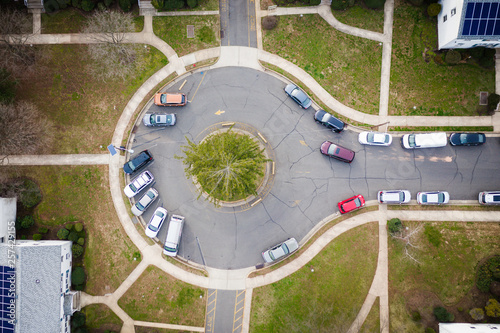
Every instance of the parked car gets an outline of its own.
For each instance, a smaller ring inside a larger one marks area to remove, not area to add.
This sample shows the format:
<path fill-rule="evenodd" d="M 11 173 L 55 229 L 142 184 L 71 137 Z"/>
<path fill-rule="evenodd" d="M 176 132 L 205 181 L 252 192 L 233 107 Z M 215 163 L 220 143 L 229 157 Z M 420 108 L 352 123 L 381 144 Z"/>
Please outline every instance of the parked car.
<path fill-rule="evenodd" d="M 154 98 L 154 101 L 155 105 L 162 106 L 183 106 L 187 104 L 186 94 L 182 93 L 157 93 Z"/>
<path fill-rule="evenodd" d="M 147 208 L 158 198 L 159 194 L 157 190 L 153 188 L 150 188 L 136 203 L 136 204 L 132 206 L 131 210 L 134 215 L 138 216 L 142 215 Z"/>
<path fill-rule="evenodd" d="M 333 158 L 347 163 L 351 163 L 353 160 L 355 156 L 355 152 L 339 145 L 333 143 L 329 141 L 324 141 L 326 142 L 323 142 L 320 148 L 320 152 L 323 154 Z"/>
<path fill-rule="evenodd" d="M 411 194 L 409 191 L 405 190 L 384 190 L 378 192 L 377 197 L 379 203 L 392 204 L 401 204 L 410 202 L 411 198 Z"/>
<path fill-rule="evenodd" d="M 315 121 L 331 129 L 335 132 L 339 133 L 340 132 L 344 129 L 345 125 L 345 123 L 325 111 L 320 109 L 321 110 L 317 110 L 314 116 Z"/>
<path fill-rule="evenodd" d="M 357 195 L 355 196 L 345 200 L 338 203 L 338 207 L 341 214 L 343 214 L 359 209 L 363 207 L 365 203 L 365 198 L 361 195 Z"/>
<path fill-rule="evenodd" d="M 168 212 L 165 208 L 161 207 L 158 207 L 153 214 L 146 228 L 145 232 L 146 236 L 150 237 L 151 238 L 155 238 L 157 235 L 164 221 L 167 217 L 168 216 Z"/>
<path fill-rule="evenodd" d="M 435 191 L 433 192 L 418 192 L 417 195 L 417 203 L 426 205 L 424 204 L 436 205 L 447 204 L 449 201 L 449 193 L 445 191 Z"/>
<path fill-rule="evenodd" d="M 490 192 L 480 192 L 478 198 L 480 204 L 487 205 L 499 205 L 500 203 L 500 191 L 494 191 Z"/>
<path fill-rule="evenodd" d="M 143 116 L 143 121 L 144 125 L 149 127 L 156 126 L 172 126 L 176 124 L 176 116 L 175 114 L 153 113 L 146 113 L 144 117 Z"/>
<path fill-rule="evenodd" d="M 262 256 L 265 262 L 268 263 L 278 260 L 281 258 L 290 254 L 297 250 L 299 246 L 295 238 L 290 238 L 285 241 L 263 252 L 262 251 Z"/>
<path fill-rule="evenodd" d="M 450 144 L 456 146 L 475 146 L 484 144 L 486 140 L 486 138 L 485 134 L 481 133 L 452 133 L 449 138 Z"/>
<path fill-rule="evenodd" d="M 445 132 L 438 132 L 436 133 L 427 133 L 407 134 L 403 135 L 401 139 L 401 143 L 404 148 L 409 149 L 430 148 L 445 147 L 447 144 L 447 136 Z"/>
<path fill-rule="evenodd" d="M 185 217 L 178 215 L 172 215 L 169 225 L 163 251 L 165 255 L 174 257 L 177 255 L 179 248 L 184 222 Z"/>
<path fill-rule="evenodd" d="M 383 146 L 387 146 L 391 145 L 392 141 L 392 137 L 391 135 L 387 133 L 367 132 L 361 132 L 358 136 L 358 140 L 360 144 L 370 145 Z"/>
<path fill-rule="evenodd" d="M 132 174 L 147 166 L 148 165 L 153 162 L 153 155 L 147 150 L 145 150 L 131 160 L 124 164 L 123 169 L 126 174 Z"/>
<path fill-rule="evenodd" d="M 154 177 L 151 172 L 147 170 L 143 172 L 123 189 L 126 196 L 130 198 L 135 196 L 136 195 L 154 181 Z"/>
<path fill-rule="evenodd" d="M 288 84 L 285 88 L 285 93 L 289 96 L 304 109 L 306 109 L 310 107 L 312 103 L 311 99 L 299 88 L 296 85 L 292 84 Z"/>

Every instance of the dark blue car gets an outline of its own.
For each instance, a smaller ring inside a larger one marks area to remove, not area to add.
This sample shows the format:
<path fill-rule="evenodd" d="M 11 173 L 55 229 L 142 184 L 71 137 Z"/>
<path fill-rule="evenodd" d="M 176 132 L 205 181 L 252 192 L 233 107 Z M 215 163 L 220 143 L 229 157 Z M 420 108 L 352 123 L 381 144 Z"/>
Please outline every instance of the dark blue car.
<path fill-rule="evenodd" d="M 123 169 L 126 174 L 130 174 L 134 173 L 139 170 L 140 170 L 150 164 L 154 160 L 152 155 L 148 150 L 144 150 L 137 156 L 126 163 L 124 164 Z"/>

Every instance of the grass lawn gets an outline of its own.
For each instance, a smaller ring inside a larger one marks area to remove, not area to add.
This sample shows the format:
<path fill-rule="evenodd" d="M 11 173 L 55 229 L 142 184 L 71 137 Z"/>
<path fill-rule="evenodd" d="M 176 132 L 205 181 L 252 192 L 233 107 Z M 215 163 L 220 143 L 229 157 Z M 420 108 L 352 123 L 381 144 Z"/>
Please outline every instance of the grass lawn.
<path fill-rule="evenodd" d="M 393 41 L 389 109 L 389 113 L 395 115 L 441 115 L 450 116 L 477 115 L 476 110 L 478 106 L 480 91 L 495 92 L 495 76 L 494 69 L 487 70 L 472 64 L 460 64 L 455 66 L 439 65 L 435 63 L 433 53 L 437 48 L 437 34 L 436 21 L 427 17 L 424 13 L 425 7 L 415 7 L 405 1 L 397 0 L 395 4 L 394 15 Z M 428 57 L 424 60 L 425 53 Z"/>
<path fill-rule="evenodd" d="M 341 33 L 330 26 L 318 15 L 304 15 L 303 17 L 297 16 L 280 16 L 278 26 L 273 30 L 263 32 L 263 46 L 266 51 L 276 54 L 290 61 L 305 70 L 335 98 L 342 103 L 360 111 L 378 115 L 380 83 L 381 57 L 382 49 L 378 42 L 372 41 Z"/>
<path fill-rule="evenodd" d="M 377 298 L 374 303 L 367 317 L 360 330 L 361 333 L 365 333 L 380 332 L 380 298 Z"/>
<path fill-rule="evenodd" d="M 138 250 L 125 233 L 115 212 L 109 189 L 108 166 L 38 166 L 36 167 L 2 167 L 0 172 L 16 177 L 24 176 L 33 179 L 41 188 L 43 199 L 35 211 L 35 219 L 37 227 L 43 225 L 52 230 L 70 221 L 79 221 L 83 224 L 87 232 L 87 239 L 84 262 L 86 272 L 88 277 L 85 290 L 88 294 L 99 295 L 113 292 L 138 264 L 133 259 L 133 254 Z"/>
<path fill-rule="evenodd" d="M 85 307 L 81 310 L 86 314 L 86 327 L 90 329 L 91 332 L 103 332 L 106 330 L 114 331 L 115 332 L 119 332 L 123 323 L 119 317 L 109 308 L 103 304 L 93 304 Z"/>
<path fill-rule="evenodd" d="M 220 46 L 219 29 L 220 29 L 219 16 L 212 15 L 210 16 L 190 16 L 158 17 L 160 16 L 153 17 L 153 29 L 155 34 L 171 46 L 175 50 L 179 57 L 200 50 Z M 194 25 L 195 38 L 187 38 L 187 25 Z"/>
<path fill-rule="evenodd" d="M 204 327 L 206 300 L 206 290 L 183 282 L 172 277 L 158 268 L 150 265 L 146 270 L 125 294 L 119 299 L 118 304 L 123 310 L 135 320 L 156 322 Z"/>
<path fill-rule="evenodd" d="M 250 323 L 250 332 L 345 332 L 352 323 L 363 303 L 373 279 L 377 262 L 378 248 L 378 223 L 369 223 L 344 233 L 335 239 L 319 254 L 304 267 L 290 276 L 273 284 L 254 289 Z"/>
<path fill-rule="evenodd" d="M 336 10 L 332 10 L 332 13 L 336 19 L 343 23 L 351 26 L 360 28 L 372 31 L 383 33 L 384 13 L 384 9 L 376 10 L 367 8 L 360 0 L 354 5 L 356 6 L 351 7 L 344 11 Z"/>
<path fill-rule="evenodd" d="M 420 264 L 416 264 L 404 257 L 402 243 L 397 240 L 390 238 L 388 243 L 389 249 L 389 295 L 391 331 L 422 332 L 428 326 L 437 327 L 432 311 L 434 306 L 439 305 L 462 307 L 463 312 L 451 309 L 456 318 L 456 322 L 471 322 L 467 316 L 471 303 L 464 303 L 474 284 L 476 267 L 479 261 L 500 251 L 498 240 L 500 233 L 500 224 L 496 223 L 432 222 L 423 222 L 424 227 L 417 236 L 416 243 L 420 247 L 414 253 Z M 410 316 L 410 312 L 418 310 L 422 318 L 422 323 L 415 323 Z M 410 227 L 418 222 L 402 222 Z"/>
<path fill-rule="evenodd" d="M 103 82 L 88 75 L 86 66 L 90 65 L 86 46 L 78 45 L 52 45 L 45 47 L 47 57 L 37 72 L 19 78 L 20 84 L 17 94 L 17 99 L 33 102 L 56 126 L 55 145 L 51 148 L 51 153 L 65 154 L 70 153 L 100 153 L 105 152 L 105 147 L 110 143 L 116 123 L 129 99 L 141 84 L 154 73 L 168 63 L 166 57 L 157 50 L 151 47 L 145 50 L 145 55 L 143 59 L 143 70 L 138 71 L 135 77 L 120 81 Z"/>

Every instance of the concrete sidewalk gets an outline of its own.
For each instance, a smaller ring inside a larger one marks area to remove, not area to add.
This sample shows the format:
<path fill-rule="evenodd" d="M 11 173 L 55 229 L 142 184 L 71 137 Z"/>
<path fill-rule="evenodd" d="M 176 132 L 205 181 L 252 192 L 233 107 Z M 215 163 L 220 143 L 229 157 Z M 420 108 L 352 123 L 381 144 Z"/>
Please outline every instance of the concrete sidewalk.
<path fill-rule="evenodd" d="M 77 165 L 108 165 L 113 158 L 119 161 L 123 161 L 123 158 L 116 154 L 114 158 L 108 153 L 105 154 L 70 154 L 48 155 L 9 155 L 1 159 L 0 160 L 0 165 Z"/>

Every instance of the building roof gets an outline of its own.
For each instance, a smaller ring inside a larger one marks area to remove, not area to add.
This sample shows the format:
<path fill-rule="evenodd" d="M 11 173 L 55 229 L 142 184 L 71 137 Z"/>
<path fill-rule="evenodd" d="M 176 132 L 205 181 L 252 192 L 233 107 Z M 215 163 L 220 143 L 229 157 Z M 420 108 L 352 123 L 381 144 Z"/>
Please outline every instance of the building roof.
<path fill-rule="evenodd" d="M 500 1 L 483 1 L 465 0 L 464 2 L 458 37 L 464 39 L 498 39 L 500 36 Z"/>
<path fill-rule="evenodd" d="M 16 198 L 0 198 L 0 239 L 4 236 L 4 242 L 7 242 L 7 234 L 9 222 L 15 222 L 16 218 Z"/>
<path fill-rule="evenodd" d="M 475 324 L 469 323 L 439 323 L 439 332 L 442 333 L 495 333 L 499 332 L 500 328 L 500 324 L 481 324 L 473 323 Z"/>

